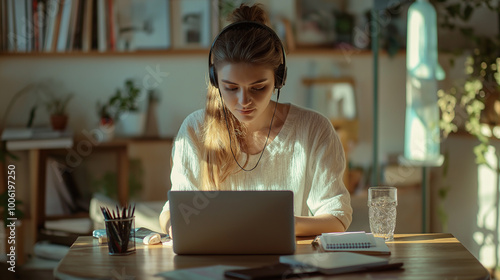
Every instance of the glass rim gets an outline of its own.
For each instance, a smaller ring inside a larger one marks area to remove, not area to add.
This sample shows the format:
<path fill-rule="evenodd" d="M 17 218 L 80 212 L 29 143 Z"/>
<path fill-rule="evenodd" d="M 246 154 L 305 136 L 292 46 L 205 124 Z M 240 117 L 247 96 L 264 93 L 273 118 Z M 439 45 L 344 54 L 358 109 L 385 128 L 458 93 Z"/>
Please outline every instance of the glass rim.
<path fill-rule="evenodd" d="M 370 189 L 368 190 L 376 189 L 380 190 L 384 190 L 397 189 L 397 187 L 391 186 L 373 186 L 368 188 Z"/>

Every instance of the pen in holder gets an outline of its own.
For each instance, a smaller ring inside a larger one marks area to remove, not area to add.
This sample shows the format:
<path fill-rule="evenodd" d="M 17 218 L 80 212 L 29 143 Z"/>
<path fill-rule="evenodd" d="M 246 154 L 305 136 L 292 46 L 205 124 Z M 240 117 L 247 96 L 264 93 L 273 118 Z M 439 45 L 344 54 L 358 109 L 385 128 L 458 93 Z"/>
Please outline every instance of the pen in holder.
<path fill-rule="evenodd" d="M 109 255 L 126 255 L 134 253 L 136 251 L 135 240 L 135 217 L 133 216 L 135 209 L 135 205 L 133 208 L 130 206 L 122 209 L 121 211 L 116 207 L 117 212 L 108 210 L 110 209 L 101 207 L 101 210 L 105 219 L 105 223 Z"/>

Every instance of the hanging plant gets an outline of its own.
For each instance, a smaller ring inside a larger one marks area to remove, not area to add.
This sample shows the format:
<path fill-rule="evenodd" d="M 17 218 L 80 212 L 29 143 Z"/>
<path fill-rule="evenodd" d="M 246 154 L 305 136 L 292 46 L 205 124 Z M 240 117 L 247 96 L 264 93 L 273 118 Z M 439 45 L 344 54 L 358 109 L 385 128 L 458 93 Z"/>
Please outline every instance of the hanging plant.
<path fill-rule="evenodd" d="M 447 3 L 447 0 L 439 0 L 434 3 L 444 15 L 440 15 L 441 21 L 440 27 L 450 30 L 458 30 L 473 46 L 469 48 L 464 48 L 455 52 L 455 56 L 468 54 L 464 65 L 465 80 L 457 83 L 448 89 L 438 90 L 438 105 L 441 111 L 440 127 L 445 138 L 451 133 L 458 131 L 458 126 L 462 126 L 465 131 L 479 140 L 479 144 L 475 146 L 473 151 L 476 157 L 476 164 L 488 164 L 485 157 L 489 145 L 490 137 L 494 135 L 500 138 L 500 76 L 498 72 L 500 61 L 500 39 L 477 35 L 471 27 L 457 26 L 456 22 L 467 22 L 476 8 L 485 7 L 500 14 L 500 6 L 495 6 L 488 0 L 481 0 Z M 450 61 L 452 66 L 456 63 L 453 57 Z"/>

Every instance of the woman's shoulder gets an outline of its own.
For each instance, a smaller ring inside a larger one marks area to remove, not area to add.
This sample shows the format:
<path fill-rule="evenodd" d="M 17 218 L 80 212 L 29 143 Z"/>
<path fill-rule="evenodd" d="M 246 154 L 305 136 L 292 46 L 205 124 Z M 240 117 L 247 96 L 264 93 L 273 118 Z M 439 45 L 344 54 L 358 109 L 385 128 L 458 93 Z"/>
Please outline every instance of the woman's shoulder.
<path fill-rule="evenodd" d="M 187 126 L 192 127 L 197 126 L 203 122 L 205 111 L 204 109 L 200 109 L 191 113 L 185 118 L 183 122 L 183 126 Z"/>
<path fill-rule="evenodd" d="M 294 121 L 294 122 L 298 122 L 306 124 L 311 127 L 324 126 L 332 126 L 330 120 L 325 116 L 319 112 L 312 109 L 293 104 L 291 104 L 289 115 Z"/>
<path fill-rule="evenodd" d="M 199 109 L 189 114 L 184 120 L 179 130 L 179 133 L 183 133 L 189 131 L 189 130 L 193 130 L 197 132 L 201 129 L 201 126 L 203 122 L 205 111 L 204 109 Z"/>

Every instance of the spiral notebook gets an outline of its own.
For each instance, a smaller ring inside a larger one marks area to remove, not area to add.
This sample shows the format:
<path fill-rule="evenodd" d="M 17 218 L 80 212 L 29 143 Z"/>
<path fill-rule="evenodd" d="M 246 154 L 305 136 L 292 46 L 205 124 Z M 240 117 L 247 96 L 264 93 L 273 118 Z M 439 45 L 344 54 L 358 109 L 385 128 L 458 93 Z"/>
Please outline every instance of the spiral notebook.
<path fill-rule="evenodd" d="M 372 233 L 358 232 L 336 232 L 334 233 L 324 233 L 316 238 L 314 242 L 318 245 L 318 242 L 325 251 L 349 251 L 368 254 L 390 254 L 390 250 L 386 244 L 384 239 L 379 237 L 374 237 Z"/>

